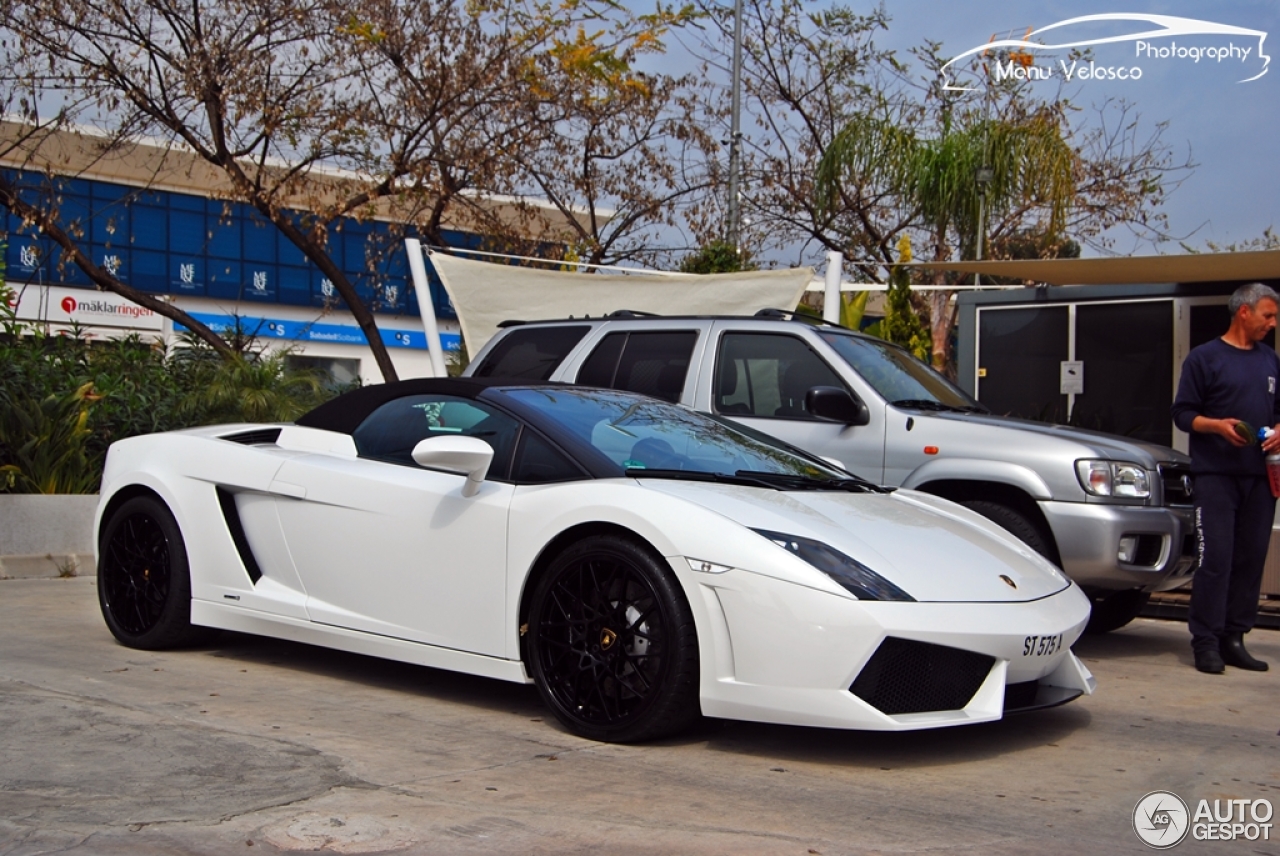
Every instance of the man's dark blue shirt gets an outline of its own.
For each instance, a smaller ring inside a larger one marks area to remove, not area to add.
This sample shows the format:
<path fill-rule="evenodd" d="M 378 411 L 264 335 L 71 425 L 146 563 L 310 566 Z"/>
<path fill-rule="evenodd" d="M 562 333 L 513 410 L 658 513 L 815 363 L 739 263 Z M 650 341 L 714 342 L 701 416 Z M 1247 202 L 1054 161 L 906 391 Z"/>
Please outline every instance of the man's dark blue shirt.
<path fill-rule="evenodd" d="M 1232 417 L 1246 422 L 1255 429 L 1274 426 L 1280 422 L 1280 400 L 1276 395 L 1277 381 L 1280 376 L 1280 357 L 1272 347 L 1259 342 L 1249 350 L 1236 348 L 1218 337 L 1193 349 L 1185 360 L 1177 392 L 1171 411 L 1175 425 L 1190 435 L 1189 446 L 1193 472 L 1235 475 L 1265 475 L 1264 455 L 1256 444 L 1239 448 L 1220 435 L 1192 431 L 1192 422 L 1197 415 L 1215 419 Z"/>

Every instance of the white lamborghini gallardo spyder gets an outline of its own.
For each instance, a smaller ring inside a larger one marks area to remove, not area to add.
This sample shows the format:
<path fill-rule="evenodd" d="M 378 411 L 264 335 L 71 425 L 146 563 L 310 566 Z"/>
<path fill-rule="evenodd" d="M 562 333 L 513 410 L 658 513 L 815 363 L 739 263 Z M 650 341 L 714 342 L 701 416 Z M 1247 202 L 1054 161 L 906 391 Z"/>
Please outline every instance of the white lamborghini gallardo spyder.
<path fill-rule="evenodd" d="M 996 720 L 1009 711 L 1054 706 L 1093 691 L 1094 679 L 1070 650 L 1090 615 L 1087 597 L 1054 566 L 984 517 L 929 494 L 880 488 L 786 444 L 688 409 L 631 393 L 545 383 L 426 379 L 368 387 L 348 392 L 287 425 L 224 425 L 129 438 L 110 447 L 97 517 L 98 589 L 106 625 L 122 644 L 144 649 L 190 644 L 216 627 L 535 685 L 557 718 L 573 733 L 605 741 L 637 741 L 673 733 L 700 715 L 834 728 L 905 730 Z"/>

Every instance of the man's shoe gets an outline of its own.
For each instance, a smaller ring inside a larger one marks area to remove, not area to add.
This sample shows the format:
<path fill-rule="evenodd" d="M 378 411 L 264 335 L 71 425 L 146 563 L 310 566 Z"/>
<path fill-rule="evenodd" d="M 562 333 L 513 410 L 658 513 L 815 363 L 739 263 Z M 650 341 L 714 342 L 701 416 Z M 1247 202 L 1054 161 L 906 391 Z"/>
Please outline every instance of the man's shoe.
<path fill-rule="evenodd" d="M 1211 649 L 1206 650 L 1198 650 L 1194 652 L 1195 667 L 1199 671 L 1211 674 L 1220 674 L 1225 671 L 1225 667 L 1223 658 L 1219 652 Z"/>
<path fill-rule="evenodd" d="M 1224 636 L 1220 643 L 1221 662 L 1239 668 L 1252 671 L 1267 671 L 1269 667 L 1268 663 L 1254 657 L 1246 650 L 1243 640 L 1243 634 L 1235 633 Z"/>

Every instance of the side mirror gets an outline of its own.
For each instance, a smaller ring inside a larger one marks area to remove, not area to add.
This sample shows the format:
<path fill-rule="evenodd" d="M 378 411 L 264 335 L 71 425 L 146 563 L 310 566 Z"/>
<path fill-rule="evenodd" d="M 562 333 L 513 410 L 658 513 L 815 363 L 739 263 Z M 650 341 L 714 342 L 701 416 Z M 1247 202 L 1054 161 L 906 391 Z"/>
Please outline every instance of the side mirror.
<path fill-rule="evenodd" d="M 838 422 L 846 425 L 857 426 L 867 425 L 870 420 L 869 410 L 864 402 L 856 399 L 846 390 L 831 386 L 817 386 L 808 390 L 805 396 L 805 407 L 810 414 L 819 420 Z"/>
<path fill-rule="evenodd" d="M 459 435 L 446 435 L 427 438 L 417 443 L 412 452 L 412 459 L 420 466 L 465 475 L 466 481 L 462 489 L 462 495 L 467 498 L 476 494 L 484 480 L 493 458 L 494 450 L 488 443 L 478 438 Z"/>

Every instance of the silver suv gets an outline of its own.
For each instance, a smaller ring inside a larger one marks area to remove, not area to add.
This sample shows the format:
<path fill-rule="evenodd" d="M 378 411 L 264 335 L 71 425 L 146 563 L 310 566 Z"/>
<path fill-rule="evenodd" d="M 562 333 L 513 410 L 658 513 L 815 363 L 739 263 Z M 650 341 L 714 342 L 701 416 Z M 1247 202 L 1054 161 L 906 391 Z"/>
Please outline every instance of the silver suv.
<path fill-rule="evenodd" d="M 1102 632 L 1123 626 L 1140 612 L 1152 592 L 1184 585 L 1193 573 L 1195 550 L 1189 457 L 1170 448 L 1101 433 L 998 416 L 902 348 L 873 337 L 772 309 L 752 317 L 669 317 L 621 311 L 602 318 L 506 323 L 467 366 L 466 375 L 552 380 L 637 391 L 731 419 L 829 459 L 872 481 L 932 493 L 963 504 L 1004 527 L 1063 568 L 1094 600 L 1091 630 Z"/>

